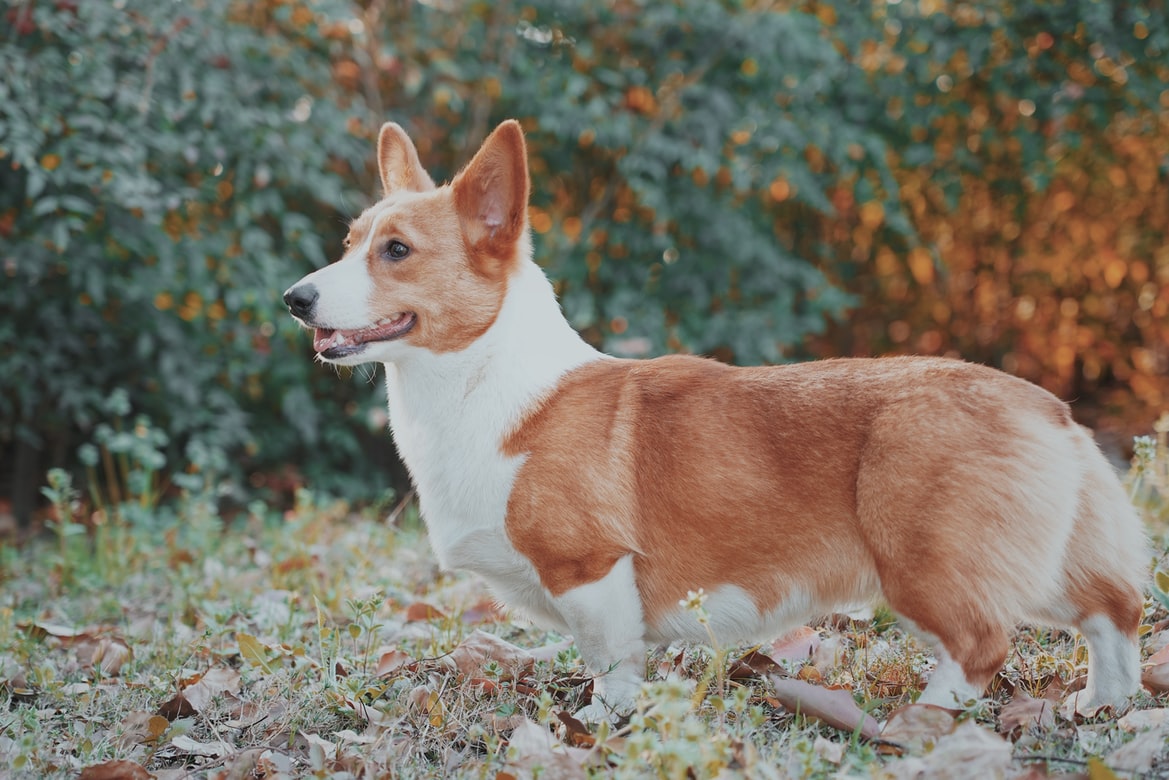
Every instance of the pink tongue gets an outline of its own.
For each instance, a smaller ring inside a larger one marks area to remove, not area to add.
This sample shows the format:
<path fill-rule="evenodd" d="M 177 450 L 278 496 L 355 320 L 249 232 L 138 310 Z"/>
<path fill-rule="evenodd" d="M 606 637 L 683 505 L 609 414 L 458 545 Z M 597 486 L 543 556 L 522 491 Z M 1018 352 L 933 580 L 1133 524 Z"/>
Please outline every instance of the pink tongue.
<path fill-rule="evenodd" d="M 314 333 L 313 347 L 316 352 L 321 353 L 332 348 L 357 345 L 367 342 L 392 338 L 398 335 L 412 324 L 413 317 L 412 313 L 405 313 L 393 321 L 380 324 L 366 328 L 353 330 L 340 330 L 317 328 Z"/>
<path fill-rule="evenodd" d="M 316 352 L 323 352 L 333 346 L 334 336 L 338 334 L 338 331 L 327 329 L 315 329 L 314 336 L 313 347 Z"/>

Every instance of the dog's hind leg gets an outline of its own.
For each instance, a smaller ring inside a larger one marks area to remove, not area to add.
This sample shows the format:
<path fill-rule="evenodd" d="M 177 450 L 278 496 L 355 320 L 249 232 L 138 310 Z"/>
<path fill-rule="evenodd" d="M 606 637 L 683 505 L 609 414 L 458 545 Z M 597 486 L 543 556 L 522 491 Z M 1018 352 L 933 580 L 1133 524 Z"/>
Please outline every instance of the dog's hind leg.
<path fill-rule="evenodd" d="M 1086 711 L 1103 706 L 1122 707 L 1127 699 L 1138 691 L 1140 686 L 1140 665 L 1139 648 L 1134 633 L 1122 630 L 1114 623 L 1112 618 L 1102 614 L 1096 614 L 1081 621 L 1078 627 L 1088 646 L 1089 662 L 1087 685 L 1075 704 L 1077 710 Z"/>
<path fill-rule="evenodd" d="M 1120 707 L 1140 689 L 1140 666 L 1138 632 L 1144 608 L 1143 585 L 1149 559 L 1141 522 L 1110 466 L 1089 440 L 1083 443 L 1088 466 L 1080 491 L 1075 533 L 1070 540 L 1063 568 L 1064 596 L 1054 607 L 1052 614 L 1078 629 L 1088 645 L 1088 676 L 1086 688 L 1076 696 L 1075 708 L 1083 713 L 1102 706 Z"/>
<path fill-rule="evenodd" d="M 938 663 L 918 702 L 952 709 L 965 707 L 968 702 L 983 696 L 987 686 L 1001 667 L 1009 649 L 1010 639 L 1009 628 L 982 609 L 977 599 L 961 598 L 959 593 L 939 594 L 928 589 L 909 586 L 908 578 L 885 584 L 885 594 L 892 609 L 909 624 L 913 631 L 934 644 Z"/>

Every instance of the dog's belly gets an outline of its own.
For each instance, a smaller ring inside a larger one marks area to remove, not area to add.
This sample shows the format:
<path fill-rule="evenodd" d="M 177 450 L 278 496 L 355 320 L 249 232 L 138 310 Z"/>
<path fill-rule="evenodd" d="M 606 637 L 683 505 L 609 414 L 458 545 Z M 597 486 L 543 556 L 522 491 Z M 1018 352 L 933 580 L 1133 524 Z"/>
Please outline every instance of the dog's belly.
<path fill-rule="evenodd" d="M 875 584 L 857 582 L 856 597 L 840 603 L 824 601 L 805 589 L 797 586 L 790 589 L 785 597 L 770 610 L 761 611 L 748 591 L 736 585 L 724 585 L 707 594 L 700 609 L 681 606 L 664 614 L 653 624 L 647 627 L 646 640 L 659 643 L 679 640 L 709 643 L 712 635 L 719 645 L 728 646 L 772 640 L 809 620 L 834 612 L 847 612 L 869 604 L 880 594 Z M 705 626 L 699 619 L 705 617 Z"/>

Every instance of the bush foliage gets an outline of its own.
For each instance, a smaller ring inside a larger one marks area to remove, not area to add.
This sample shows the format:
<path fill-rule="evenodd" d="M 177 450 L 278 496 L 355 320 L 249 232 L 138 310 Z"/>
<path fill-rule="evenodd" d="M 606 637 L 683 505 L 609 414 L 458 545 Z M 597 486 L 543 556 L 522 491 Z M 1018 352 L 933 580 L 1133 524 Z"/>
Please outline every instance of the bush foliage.
<path fill-rule="evenodd" d="M 350 480 L 339 489 L 382 484 L 363 458 L 378 393 L 312 365 L 307 342 L 281 309 L 279 293 L 306 270 L 335 256 L 344 221 L 377 194 L 370 147 L 380 124 L 391 117 L 408 127 L 430 171 L 449 177 L 499 119 L 518 116 L 528 131 L 534 187 L 531 215 L 539 259 L 558 283 L 567 316 L 592 342 L 632 356 L 687 349 L 751 364 L 834 354 L 951 353 L 1000 366 L 1096 406 L 1096 421 L 1142 430 L 1169 399 L 1169 90 L 1169 11 L 1164 0 L 985 3 L 917 0 L 859 5 L 838 0 L 761 4 L 739 0 L 464 2 L 456 4 L 283 0 L 116 3 L 10 2 L 0 43 L 0 307 L 0 443 L 43 466 L 68 463 L 102 418 L 105 400 L 117 387 L 169 434 L 172 459 L 193 441 L 233 455 L 240 474 L 268 472 L 290 461 Z"/>

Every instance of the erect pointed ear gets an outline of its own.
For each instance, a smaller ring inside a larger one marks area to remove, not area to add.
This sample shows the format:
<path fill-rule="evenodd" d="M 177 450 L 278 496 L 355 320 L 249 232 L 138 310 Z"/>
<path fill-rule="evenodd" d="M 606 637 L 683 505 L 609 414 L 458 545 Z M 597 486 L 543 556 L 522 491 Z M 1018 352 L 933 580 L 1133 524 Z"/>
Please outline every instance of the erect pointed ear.
<path fill-rule="evenodd" d="M 381 128 L 378 139 L 377 156 L 379 171 L 385 196 L 402 189 L 419 192 L 434 189 L 434 183 L 420 163 L 417 151 L 413 143 L 402 128 L 397 123 L 387 122 Z"/>
<path fill-rule="evenodd" d="M 507 120 L 498 126 L 484 142 L 472 160 L 458 175 L 452 183 L 456 207 L 465 237 L 471 247 L 499 258 L 510 257 L 515 244 L 527 228 L 527 209 L 529 193 L 529 178 L 525 143 L 520 125 L 514 120 Z"/>

